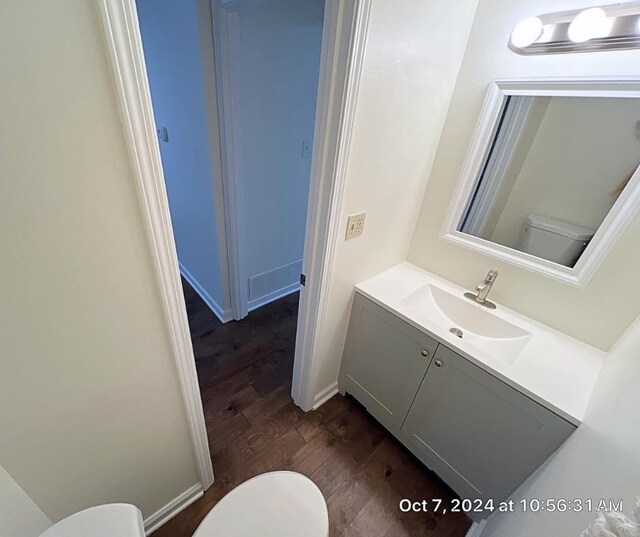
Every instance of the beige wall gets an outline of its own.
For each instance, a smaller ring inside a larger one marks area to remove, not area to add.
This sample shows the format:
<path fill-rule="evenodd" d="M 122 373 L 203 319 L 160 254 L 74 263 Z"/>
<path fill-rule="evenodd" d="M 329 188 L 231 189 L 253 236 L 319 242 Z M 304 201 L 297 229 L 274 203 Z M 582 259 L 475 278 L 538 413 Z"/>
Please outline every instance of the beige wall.
<path fill-rule="evenodd" d="M 605 350 L 609 348 L 636 316 L 640 307 L 640 280 L 636 277 L 640 264 L 640 218 L 635 219 L 586 289 L 576 289 L 444 241 L 438 237 L 486 93 L 492 77 L 626 75 L 635 73 L 640 59 L 640 51 L 615 51 L 603 53 L 565 54 L 526 57 L 515 54 L 507 46 L 511 30 L 520 19 L 533 14 L 590 6 L 589 0 L 543 0 L 537 1 L 481 0 L 473 26 L 425 196 L 409 255 L 409 260 L 426 269 L 471 289 L 492 268 L 500 270 L 500 277 L 492 292 L 493 298 L 509 307 Z"/>
<path fill-rule="evenodd" d="M 50 521 L 33 501 L 19 486 L 5 470 L 0 465 L 0 536 L 5 537 L 37 537 L 51 525 Z"/>
<path fill-rule="evenodd" d="M 640 406 L 640 391 L 637 386 L 640 375 L 640 317 L 621 339 L 606 359 L 583 424 L 565 443 L 556 454 L 515 492 L 512 498 L 517 502 L 522 499 L 592 499 L 594 503 L 601 499 L 623 499 L 626 515 L 632 518 L 636 500 L 640 493 L 640 487 L 637 477 L 640 473 L 640 432 L 637 411 Z M 490 517 L 482 537 L 496 537 L 579 536 L 597 515 L 593 512 L 525 513 L 518 509 L 515 513 L 497 514 Z"/>
<path fill-rule="evenodd" d="M 0 103 L 0 238 L 3 263 L 0 281 L 0 463 L 52 521 L 88 506 L 108 502 L 130 502 L 139 506 L 147 517 L 198 481 L 193 450 L 142 221 L 118 116 L 110 70 L 95 3 L 84 0 L 5 0 L 0 9 L 2 84 Z"/>
<path fill-rule="evenodd" d="M 597 230 L 617 199 L 612 194 L 618 186 L 640 162 L 640 143 L 635 135 L 635 123 L 640 117 L 640 99 L 564 98 L 553 97 L 550 101 L 547 111 L 502 212 L 491 241 L 512 247 L 517 245 L 524 222 L 529 214 L 539 214 Z"/>
<path fill-rule="evenodd" d="M 367 212 L 364 236 L 345 242 L 341 230 L 333 265 L 329 293 L 329 307 L 318 337 L 323 346 L 317 353 L 323 358 L 313 365 L 311 388 L 316 394 L 336 381 L 346 334 L 354 285 L 406 259 L 420 203 L 438 141 L 476 5 L 478 0 L 459 0 L 454 10 L 448 0 L 396 0 L 373 2 L 351 148 L 348 163 L 345 195 L 340 215 L 346 231 L 347 215 L 363 211 Z"/>

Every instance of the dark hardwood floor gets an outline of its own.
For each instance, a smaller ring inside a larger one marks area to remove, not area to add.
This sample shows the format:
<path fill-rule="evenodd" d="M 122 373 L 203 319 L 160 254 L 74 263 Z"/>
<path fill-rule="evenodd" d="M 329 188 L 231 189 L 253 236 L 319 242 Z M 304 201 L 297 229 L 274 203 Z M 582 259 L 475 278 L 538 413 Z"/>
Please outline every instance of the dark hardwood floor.
<path fill-rule="evenodd" d="M 438 498 L 449 501 L 453 494 L 372 418 L 351 399 L 337 395 L 316 411 L 305 413 L 295 406 L 290 396 L 297 312 L 298 294 L 291 295 L 253 312 L 243 321 L 222 325 L 188 284 L 183 282 L 215 474 L 215 483 L 204 496 L 156 532 L 155 537 L 191 537 L 204 516 L 228 492 L 238 484 L 259 473 L 281 469 L 302 472 L 316 482 L 326 498 L 329 510 L 331 536 L 385 537 L 420 536 L 456 537 L 464 535 L 471 523 L 465 515 L 451 513 L 442 515 L 400 513 L 398 505 L 402 497 L 417 500 Z"/>

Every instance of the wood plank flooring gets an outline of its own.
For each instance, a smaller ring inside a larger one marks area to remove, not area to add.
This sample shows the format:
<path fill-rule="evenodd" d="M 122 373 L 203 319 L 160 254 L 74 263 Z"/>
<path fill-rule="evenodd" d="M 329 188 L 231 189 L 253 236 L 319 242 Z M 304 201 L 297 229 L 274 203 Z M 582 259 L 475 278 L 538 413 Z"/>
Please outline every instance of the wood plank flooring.
<path fill-rule="evenodd" d="M 328 504 L 331 537 L 408 537 L 421 536 L 455 537 L 464 536 L 471 523 L 463 514 L 402 514 L 397 506 L 402 498 L 417 500 L 438 498 L 449 501 L 453 494 L 372 418 L 352 400 L 338 395 L 314 412 L 305 413 L 295 406 L 290 396 L 297 314 L 297 293 L 252 312 L 244 321 L 222 325 L 188 284 L 183 282 L 216 481 L 204 496 L 156 532 L 155 537 L 191 537 L 202 519 L 223 496 L 238 484 L 259 473 L 281 469 L 298 471 L 312 478 L 323 492 Z"/>

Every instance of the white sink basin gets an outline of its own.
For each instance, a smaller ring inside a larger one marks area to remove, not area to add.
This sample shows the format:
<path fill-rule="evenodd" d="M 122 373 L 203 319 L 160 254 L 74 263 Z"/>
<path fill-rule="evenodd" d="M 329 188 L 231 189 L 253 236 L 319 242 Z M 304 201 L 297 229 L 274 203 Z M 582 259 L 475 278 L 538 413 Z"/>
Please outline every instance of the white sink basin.
<path fill-rule="evenodd" d="M 455 295 L 437 286 L 428 284 L 402 299 L 398 305 L 399 309 L 405 311 L 408 316 L 439 327 L 455 336 L 451 331 L 456 329 L 462 332 L 461 337 L 462 341 L 491 357 L 511 363 L 515 361 L 533 335 L 526 330 L 501 317 L 497 310 L 490 310 L 463 297 Z"/>

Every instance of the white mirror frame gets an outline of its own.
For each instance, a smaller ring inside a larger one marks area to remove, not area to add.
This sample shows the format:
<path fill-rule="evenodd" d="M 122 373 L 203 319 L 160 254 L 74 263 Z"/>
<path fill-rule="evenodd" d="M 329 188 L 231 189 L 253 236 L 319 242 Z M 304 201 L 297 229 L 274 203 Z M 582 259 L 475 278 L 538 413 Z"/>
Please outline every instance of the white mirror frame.
<path fill-rule="evenodd" d="M 568 267 L 477 237 L 458 231 L 458 226 L 467 207 L 468 200 L 476 186 L 486 155 L 494 137 L 505 101 L 508 96 L 540 96 L 632 98 L 640 99 L 640 77 L 569 77 L 565 78 L 498 78 L 493 80 L 484 103 L 462 170 L 460 178 L 454 191 L 448 213 L 442 228 L 441 237 L 456 244 L 531 271 L 577 287 L 585 288 L 617 241 L 640 210 L 640 166 L 636 171 L 604 220 L 574 267 Z"/>

